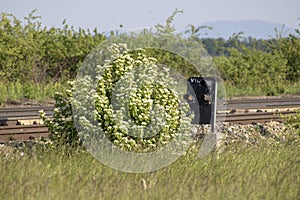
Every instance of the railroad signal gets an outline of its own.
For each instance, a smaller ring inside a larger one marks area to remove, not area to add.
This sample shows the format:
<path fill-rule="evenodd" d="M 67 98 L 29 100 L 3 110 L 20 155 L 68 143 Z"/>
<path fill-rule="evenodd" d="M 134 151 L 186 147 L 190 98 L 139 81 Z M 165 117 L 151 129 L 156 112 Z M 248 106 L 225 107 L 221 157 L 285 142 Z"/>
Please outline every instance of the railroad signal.
<path fill-rule="evenodd" d="M 187 83 L 187 93 L 185 96 L 186 101 L 187 101 L 190 106 L 191 113 L 193 113 L 194 117 L 192 121 L 192 124 L 198 124 L 202 125 L 207 124 L 211 124 L 212 126 L 212 130 L 214 129 L 216 118 L 216 106 L 217 84 L 215 79 L 211 77 L 189 77 Z"/>

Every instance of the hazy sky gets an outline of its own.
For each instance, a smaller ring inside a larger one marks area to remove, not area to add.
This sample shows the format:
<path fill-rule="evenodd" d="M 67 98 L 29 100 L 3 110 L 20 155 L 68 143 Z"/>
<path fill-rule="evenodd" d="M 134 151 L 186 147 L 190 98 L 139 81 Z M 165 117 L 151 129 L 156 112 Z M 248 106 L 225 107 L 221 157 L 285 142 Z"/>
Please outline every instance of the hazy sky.
<path fill-rule="evenodd" d="M 115 0 L 50 0 L 0 0 L 0 12 L 7 12 L 13 14 L 19 18 L 23 18 L 32 10 L 37 9 L 36 14 L 42 16 L 42 21 L 44 25 L 51 26 L 61 26 L 62 20 L 67 19 L 68 24 L 78 27 L 87 28 L 92 28 L 97 27 L 100 32 L 108 31 L 118 29 L 120 24 L 123 24 L 125 30 L 137 28 L 142 28 L 156 25 L 158 23 L 164 23 L 167 17 L 177 8 L 185 12 L 175 17 L 175 24 L 179 30 L 190 24 L 198 25 L 204 22 L 223 20 L 234 20 L 255 19 L 284 24 L 292 28 L 298 27 L 300 14 L 300 0 L 204 0 Z"/>

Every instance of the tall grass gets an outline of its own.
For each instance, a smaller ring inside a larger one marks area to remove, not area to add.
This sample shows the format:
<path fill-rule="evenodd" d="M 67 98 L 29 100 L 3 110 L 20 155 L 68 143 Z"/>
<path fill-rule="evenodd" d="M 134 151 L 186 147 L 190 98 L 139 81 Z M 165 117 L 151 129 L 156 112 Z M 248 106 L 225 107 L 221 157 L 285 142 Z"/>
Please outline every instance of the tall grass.
<path fill-rule="evenodd" d="M 7 155 L 2 151 L 0 159 L 0 199 L 119 199 L 273 199 L 300 199 L 300 142 L 296 141 L 271 146 L 263 142 L 257 146 L 246 146 L 239 144 L 228 147 L 220 155 L 212 154 L 202 159 L 198 158 L 194 147 L 188 154 L 166 168 L 154 172 L 142 174 L 133 174 L 116 171 L 100 163 L 84 150 L 69 151 L 65 149 L 37 148 L 34 153 L 26 152 L 22 155 L 18 153 L 11 153 Z"/>
<path fill-rule="evenodd" d="M 254 87 L 249 87 L 246 85 L 242 87 L 237 87 L 225 82 L 224 86 L 225 88 L 227 97 L 244 96 L 270 96 L 287 95 L 285 94 L 294 95 L 300 95 L 300 82 L 290 83 L 284 83 L 276 85 L 273 85 L 273 87 L 268 89 L 264 89 L 260 86 L 262 85 L 257 85 L 257 87 L 253 88 Z"/>
<path fill-rule="evenodd" d="M 53 98 L 56 91 L 57 92 L 61 91 L 64 89 L 64 85 L 60 83 L 44 83 L 36 84 L 32 83 L 10 82 L 0 82 L 0 105 L 8 101 L 17 101 L 23 99 L 29 99 L 34 100 L 38 102 L 42 102 L 48 99 L 49 98 Z"/>
<path fill-rule="evenodd" d="M 32 83 L 10 82 L 0 82 L 0 106 L 5 103 L 9 101 L 17 101 L 25 99 L 33 100 L 40 103 L 47 101 L 50 98 L 54 97 L 55 92 L 60 92 L 65 90 L 66 88 L 65 84 L 59 83 L 60 82 L 54 83 L 44 83 L 36 84 Z M 275 88 L 275 92 L 262 90 L 259 86 L 255 89 L 251 88 L 238 88 L 231 85 L 227 83 L 224 85 L 226 92 L 227 97 L 242 96 L 255 96 L 276 95 L 293 94 L 300 95 L 300 82 L 292 84 L 285 85 L 283 90 L 277 93 Z"/>

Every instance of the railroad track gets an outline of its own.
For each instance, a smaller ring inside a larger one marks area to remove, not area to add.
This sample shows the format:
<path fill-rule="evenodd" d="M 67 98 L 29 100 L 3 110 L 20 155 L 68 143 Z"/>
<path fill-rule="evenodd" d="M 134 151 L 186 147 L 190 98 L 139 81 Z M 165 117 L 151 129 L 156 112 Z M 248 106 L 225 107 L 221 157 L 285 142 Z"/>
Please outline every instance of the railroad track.
<path fill-rule="evenodd" d="M 225 102 L 219 102 L 219 105 L 226 106 L 226 110 L 219 111 L 217 115 L 217 121 L 223 121 L 231 123 L 247 124 L 254 123 L 264 123 L 273 120 L 278 121 L 282 121 L 282 115 L 287 115 L 296 113 L 297 110 L 300 110 L 300 98 L 266 98 L 262 99 L 236 99 Z M 52 117 L 54 107 L 48 106 L 36 106 L 34 107 L 22 107 L 4 108 L 0 108 L 0 142 L 2 142 L 17 140 L 28 140 L 42 138 L 48 138 L 50 135 L 48 128 L 43 123 L 39 116 L 39 110 L 44 110 L 47 116 Z"/>
<path fill-rule="evenodd" d="M 223 104 L 226 108 L 228 110 L 241 110 L 248 111 L 252 109 L 257 110 L 279 110 L 289 108 L 299 108 L 300 106 L 300 97 L 288 98 L 276 98 L 272 97 L 274 98 L 263 98 L 241 99 L 235 99 L 229 100 L 225 102 L 219 102 L 219 104 Z"/>
<path fill-rule="evenodd" d="M 217 119 L 220 118 L 225 119 L 225 122 L 242 124 L 261 123 L 265 123 L 273 120 L 274 121 L 281 121 L 282 123 L 283 119 L 282 116 L 287 115 L 294 114 L 298 111 L 280 111 L 276 112 L 265 112 L 247 113 L 227 114 L 221 114 L 217 115 Z"/>
<path fill-rule="evenodd" d="M 41 124 L 35 124 L 33 125 L 24 125 L 4 126 L 0 126 L 0 142 L 13 141 L 15 140 L 20 141 L 37 139 L 44 138 L 49 138 L 50 134 L 48 129 L 45 125 Z"/>

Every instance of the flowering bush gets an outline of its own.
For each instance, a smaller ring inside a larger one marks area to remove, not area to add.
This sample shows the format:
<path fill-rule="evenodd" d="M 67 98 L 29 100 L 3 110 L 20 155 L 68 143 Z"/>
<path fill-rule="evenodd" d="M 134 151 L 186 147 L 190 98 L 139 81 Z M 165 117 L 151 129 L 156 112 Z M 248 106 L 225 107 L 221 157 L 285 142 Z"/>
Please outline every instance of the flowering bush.
<path fill-rule="evenodd" d="M 40 111 L 40 116 L 51 133 L 51 137 L 50 138 L 54 143 L 56 145 L 63 145 L 67 144 L 72 145 L 76 145 L 75 146 L 79 144 L 78 135 L 76 128 L 74 125 L 71 102 L 72 102 L 72 91 L 67 89 L 65 94 L 60 93 L 56 93 L 54 97 L 55 99 L 55 107 L 53 117 L 51 118 L 46 117 L 45 113 L 44 111 Z M 73 87 L 72 82 L 70 82 L 70 87 Z"/>
<path fill-rule="evenodd" d="M 169 69 L 158 65 L 156 59 L 146 56 L 145 50 L 139 49 L 129 52 L 125 44 L 118 45 L 114 44 L 107 49 L 111 54 L 111 58 L 106 60 L 104 64 L 95 66 L 87 64 L 85 71 L 80 73 L 65 99 L 60 95 L 56 95 L 57 107 L 55 111 L 53 120 L 46 119 L 42 116 L 52 133 L 52 139 L 61 140 L 61 138 L 68 143 L 79 138 L 83 141 L 87 141 L 92 139 L 106 137 L 115 145 L 124 150 L 143 152 L 153 150 L 175 140 L 179 142 L 182 138 L 186 138 L 189 135 L 183 133 L 188 130 L 192 115 L 188 118 L 186 114 L 189 108 L 187 104 L 182 101 L 182 97 L 176 89 L 178 85 L 171 77 Z M 75 129 L 74 122 L 77 127 L 78 135 Z M 86 63 L 90 63 L 88 57 Z M 91 58 L 95 60 L 95 56 Z"/>

